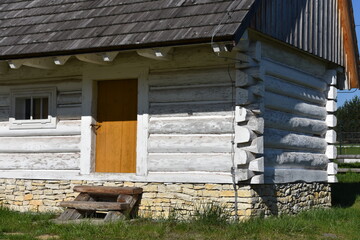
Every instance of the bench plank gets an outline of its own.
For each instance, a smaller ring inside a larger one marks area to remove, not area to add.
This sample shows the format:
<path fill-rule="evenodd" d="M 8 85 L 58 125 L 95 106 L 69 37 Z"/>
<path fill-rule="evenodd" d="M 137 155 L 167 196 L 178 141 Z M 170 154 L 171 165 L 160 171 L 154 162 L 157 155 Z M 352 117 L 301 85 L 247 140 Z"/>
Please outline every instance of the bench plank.
<path fill-rule="evenodd" d="M 134 195 L 141 194 L 142 192 L 142 188 L 132 187 L 115 187 L 95 186 L 75 186 L 74 189 L 74 191 L 79 192 L 83 192 L 91 194 L 118 195 L 123 194 L 130 195 Z"/>
<path fill-rule="evenodd" d="M 79 210 L 87 210 L 100 211 L 104 211 L 119 210 L 117 211 L 124 210 L 128 210 L 131 206 L 127 203 L 115 202 L 101 202 L 81 201 L 68 201 L 64 202 L 60 202 L 60 206 L 62 207 L 73 208 Z"/>

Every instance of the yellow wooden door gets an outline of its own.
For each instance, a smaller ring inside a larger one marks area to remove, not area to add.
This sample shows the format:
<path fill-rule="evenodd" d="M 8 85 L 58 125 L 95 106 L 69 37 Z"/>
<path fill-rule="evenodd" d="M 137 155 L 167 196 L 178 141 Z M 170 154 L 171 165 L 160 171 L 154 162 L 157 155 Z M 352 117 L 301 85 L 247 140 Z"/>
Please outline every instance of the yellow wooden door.
<path fill-rule="evenodd" d="M 137 80 L 117 80 L 115 81 L 98 81 L 97 117 L 96 136 L 96 172 L 136 173 L 136 145 L 137 123 Z"/>

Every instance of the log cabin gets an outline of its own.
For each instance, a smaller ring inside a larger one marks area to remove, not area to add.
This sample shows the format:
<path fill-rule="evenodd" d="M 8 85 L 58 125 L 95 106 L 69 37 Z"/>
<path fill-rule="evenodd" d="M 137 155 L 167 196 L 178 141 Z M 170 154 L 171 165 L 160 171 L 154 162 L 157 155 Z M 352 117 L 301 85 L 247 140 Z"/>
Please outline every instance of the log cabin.
<path fill-rule="evenodd" d="M 242 218 L 263 215 L 294 213 L 314 207 L 327 207 L 331 205 L 331 188 L 329 183 L 336 182 L 336 146 L 335 118 L 337 89 L 359 88 L 358 52 L 351 0 L 181 0 L 177 1 L 119 0 L 2 0 L 0 7 L 0 204 L 19 211 L 60 211 L 59 202 L 73 199 L 76 195 L 73 190 L 74 185 L 130 186 L 143 188 L 143 192 L 138 214 L 165 218 L 174 209 L 184 216 L 190 216 L 198 204 L 216 203 Z"/>

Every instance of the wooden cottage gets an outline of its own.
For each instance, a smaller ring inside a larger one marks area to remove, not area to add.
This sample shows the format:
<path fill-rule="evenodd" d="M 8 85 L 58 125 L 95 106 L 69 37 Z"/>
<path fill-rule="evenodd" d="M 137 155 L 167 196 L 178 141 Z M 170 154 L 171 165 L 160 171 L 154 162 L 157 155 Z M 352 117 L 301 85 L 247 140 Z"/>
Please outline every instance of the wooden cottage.
<path fill-rule="evenodd" d="M 335 131 L 336 92 L 338 88 L 359 87 L 358 52 L 350 0 L 152 0 L 1 0 L 0 8 L 0 204 L 21 211 L 57 211 L 60 201 L 73 199 L 76 195 L 72 190 L 74 185 L 134 186 L 143 188 L 140 213 L 165 217 L 172 209 L 179 210 L 179 214 L 189 215 L 199 203 L 216 203 L 243 217 L 295 212 L 315 206 L 331 206 L 329 182 L 336 182 L 336 165 L 331 161 L 336 158 Z"/>

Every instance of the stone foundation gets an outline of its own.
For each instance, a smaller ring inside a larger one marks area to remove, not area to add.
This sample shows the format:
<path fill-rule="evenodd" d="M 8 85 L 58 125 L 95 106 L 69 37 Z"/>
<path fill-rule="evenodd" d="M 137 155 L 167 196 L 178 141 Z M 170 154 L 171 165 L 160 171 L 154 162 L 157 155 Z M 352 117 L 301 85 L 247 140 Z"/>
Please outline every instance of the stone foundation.
<path fill-rule="evenodd" d="M 0 180 L 0 205 L 17 211 L 60 212 L 64 209 L 58 207 L 60 201 L 68 200 L 72 200 L 78 195 L 72 190 L 75 185 L 120 186 L 140 187 L 144 189 L 141 202 L 139 206 L 139 215 L 144 217 L 161 218 L 167 218 L 172 212 L 176 216 L 182 218 L 187 218 L 191 216 L 203 206 L 212 205 L 216 205 L 222 207 L 225 212 L 230 215 L 235 215 L 234 207 L 235 201 L 235 196 L 233 188 L 231 184 L 207 184 L 151 183 L 113 182 L 46 180 L 1 179 Z M 270 185 L 239 185 L 238 192 L 238 214 L 241 220 L 254 216 L 265 216 L 285 214 L 295 214 L 301 211 L 316 207 L 331 207 L 330 187 L 329 184 L 317 183 L 308 184 L 304 183 L 296 183 L 292 184 Z"/>

